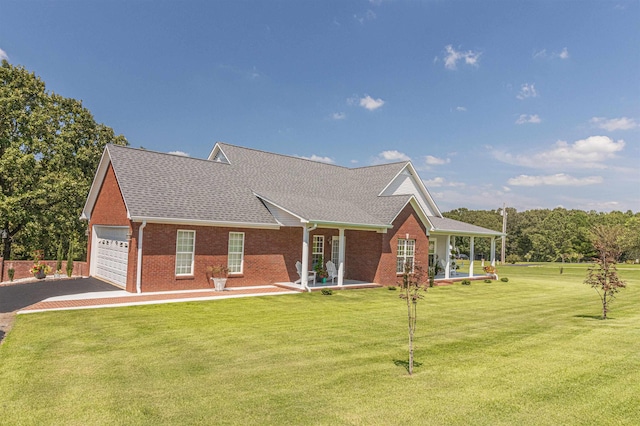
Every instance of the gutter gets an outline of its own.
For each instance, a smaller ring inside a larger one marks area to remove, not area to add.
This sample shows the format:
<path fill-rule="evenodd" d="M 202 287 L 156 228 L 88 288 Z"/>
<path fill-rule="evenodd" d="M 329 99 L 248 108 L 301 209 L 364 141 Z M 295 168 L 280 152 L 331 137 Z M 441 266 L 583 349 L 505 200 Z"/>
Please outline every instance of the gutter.
<path fill-rule="evenodd" d="M 145 219 L 139 228 L 139 232 L 137 244 L 138 245 L 137 262 L 136 290 L 137 293 L 141 293 L 141 284 L 142 262 L 142 249 L 143 235 L 143 231 L 147 223 Z"/>

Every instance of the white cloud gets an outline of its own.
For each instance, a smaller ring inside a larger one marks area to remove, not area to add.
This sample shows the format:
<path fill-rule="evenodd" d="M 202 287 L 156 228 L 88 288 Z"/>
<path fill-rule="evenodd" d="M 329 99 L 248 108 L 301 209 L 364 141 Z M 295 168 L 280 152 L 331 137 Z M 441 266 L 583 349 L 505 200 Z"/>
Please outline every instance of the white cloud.
<path fill-rule="evenodd" d="M 577 178 L 563 173 L 560 174 L 532 176 L 526 175 L 520 175 L 514 178 L 508 179 L 508 184 L 515 186 L 527 186 L 529 187 L 545 185 L 550 186 L 581 186 L 598 184 L 603 182 L 603 178 L 600 176 L 593 176 L 581 178 Z"/>
<path fill-rule="evenodd" d="M 541 121 L 540 117 L 536 114 L 533 115 L 521 114 L 517 120 L 516 120 L 515 124 L 525 124 L 529 123 L 530 124 L 537 124 L 541 122 Z"/>
<path fill-rule="evenodd" d="M 410 161 L 411 159 L 409 156 L 403 153 L 396 150 L 388 150 L 380 153 L 375 157 L 373 163 L 375 164 L 379 164 L 391 162 Z"/>
<path fill-rule="evenodd" d="M 427 188 L 427 189 L 441 187 L 456 187 L 458 188 L 466 186 L 464 183 L 460 182 L 448 181 L 442 177 L 437 177 L 427 180 L 423 180 L 423 182 Z"/>
<path fill-rule="evenodd" d="M 520 91 L 516 97 L 522 100 L 528 98 L 534 98 L 538 96 L 538 94 L 535 88 L 535 84 L 523 83 L 521 87 Z"/>
<path fill-rule="evenodd" d="M 616 153 L 624 149 L 625 143 L 623 140 L 615 141 L 608 137 L 604 136 L 592 136 L 570 144 L 565 141 L 558 141 L 550 150 L 532 154 L 531 153 L 514 155 L 498 151 L 494 151 L 495 158 L 506 163 L 534 168 L 572 167 L 575 168 L 606 168 L 603 162 L 616 157 Z"/>
<path fill-rule="evenodd" d="M 361 15 L 355 14 L 354 17 L 360 24 L 364 24 L 366 21 L 370 21 L 374 20 L 378 17 L 377 16 L 374 11 L 373 11 L 369 9 L 365 13 Z"/>
<path fill-rule="evenodd" d="M 190 157 L 191 156 L 187 153 L 182 151 L 176 150 L 178 151 L 170 151 L 169 154 L 174 155 L 186 157 Z"/>
<path fill-rule="evenodd" d="M 336 112 L 331 115 L 331 117 L 332 119 L 337 120 L 343 120 L 346 118 L 346 114 L 343 112 Z"/>
<path fill-rule="evenodd" d="M 441 165 L 450 163 L 451 160 L 449 158 L 445 159 L 436 157 L 429 155 L 425 156 L 425 161 L 427 165 Z"/>
<path fill-rule="evenodd" d="M 313 161 L 325 163 L 330 164 L 334 164 L 336 160 L 334 160 L 329 157 L 324 157 L 313 154 L 309 157 L 303 156 L 299 156 L 299 158 L 305 159 Z"/>
<path fill-rule="evenodd" d="M 564 60 L 569 58 L 569 54 L 568 50 L 565 46 L 560 52 L 553 52 L 549 54 L 546 49 L 538 50 L 540 51 L 535 51 L 532 56 L 535 59 L 544 59 L 548 58 L 550 59 L 559 58 Z"/>
<path fill-rule="evenodd" d="M 553 54 L 561 59 L 568 59 L 569 57 L 569 53 L 567 48 L 565 46 L 562 51 L 559 53 L 555 53 Z"/>
<path fill-rule="evenodd" d="M 632 129 L 638 127 L 638 125 L 634 119 L 625 117 L 618 118 L 608 119 L 604 117 L 593 117 L 590 121 L 591 123 L 600 128 L 610 131 L 623 130 L 627 130 Z"/>
<path fill-rule="evenodd" d="M 461 112 L 466 112 L 467 110 L 467 108 L 463 106 L 459 106 L 455 108 L 456 111 Z"/>
<path fill-rule="evenodd" d="M 533 56 L 534 59 L 543 58 L 547 57 L 547 53 L 546 49 L 542 49 L 542 50 L 534 52 L 532 56 Z"/>
<path fill-rule="evenodd" d="M 9 58 L 7 54 L 4 50 L 0 49 L 0 61 L 5 60 L 9 61 Z"/>
<path fill-rule="evenodd" d="M 443 57 L 445 68 L 452 70 L 456 70 L 458 61 L 463 60 L 465 64 L 473 66 L 478 66 L 479 59 L 482 53 L 480 52 L 475 52 L 470 50 L 465 52 L 455 50 L 450 44 L 445 47 L 445 53 Z"/>
<path fill-rule="evenodd" d="M 370 111 L 376 110 L 384 105 L 385 101 L 380 98 L 376 99 L 375 99 L 368 95 L 366 95 L 366 96 L 360 99 L 359 100 L 359 105 Z"/>
<path fill-rule="evenodd" d="M 431 187 L 440 187 L 444 186 L 445 180 L 443 177 L 435 177 L 435 178 L 428 180 L 423 180 L 423 182 L 427 188 L 428 189 Z"/>

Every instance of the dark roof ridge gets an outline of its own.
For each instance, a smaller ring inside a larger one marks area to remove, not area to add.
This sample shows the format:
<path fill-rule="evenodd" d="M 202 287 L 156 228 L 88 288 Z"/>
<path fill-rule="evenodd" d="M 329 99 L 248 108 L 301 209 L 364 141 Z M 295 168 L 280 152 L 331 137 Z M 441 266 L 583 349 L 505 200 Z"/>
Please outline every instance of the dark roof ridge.
<path fill-rule="evenodd" d="M 393 162 L 380 164 L 376 164 L 367 166 L 363 166 L 354 168 L 349 169 L 351 170 L 359 170 L 377 167 L 387 166 L 403 164 L 405 165 L 411 163 L 410 161 L 396 161 L 398 162 Z"/>
<path fill-rule="evenodd" d="M 271 152 L 255 148 L 250 148 L 236 145 L 223 142 L 216 142 L 220 144 L 222 148 L 224 145 L 245 150 L 248 150 L 265 154 L 272 155 L 289 158 L 298 160 L 309 161 L 309 162 L 322 164 L 328 166 L 336 167 L 347 170 L 354 170 L 348 167 L 314 160 L 294 155 L 284 154 Z"/>
<path fill-rule="evenodd" d="M 176 157 L 191 160 L 196 160 L 205 162 L 210 163 L 219 164 L 223 164 L 227 165 L 229 164 L 217 162 L 197 157 L 186 156 L 151 150 L 144 148 L 139 148 L 128 146 L 117 145 L 110 143 L 106 145 L 108 148 L 115 147 L 118 149 L 123 148 L 140 152 Z"/>

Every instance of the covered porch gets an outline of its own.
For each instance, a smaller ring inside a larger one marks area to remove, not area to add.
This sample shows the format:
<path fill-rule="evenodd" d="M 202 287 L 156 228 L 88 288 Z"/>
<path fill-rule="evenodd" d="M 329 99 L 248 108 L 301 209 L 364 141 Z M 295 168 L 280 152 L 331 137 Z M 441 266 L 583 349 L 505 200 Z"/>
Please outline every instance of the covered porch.
<path fill-rule="evenodd" d="M 429 236 L 429 261 L 430 273 L 434 274 L 435 280 L 483 279 L 489 276 L 497 277 L 495 272 L 496 262 L 496 238 L 504 236 L 501 232 L 495 231 L 446 218 L 429 217 L 432 227 Z M 484 248 L 481 252 L 476 252 L 476 245 L 479 241 L 486 248 L 488 239 L 489 254 Z M 456 246 L 456 238 L 465 242 L 462 249 Z M 485 271 L 485 267 L 493 267 L 489 271 Z"/>
<path fill-rule="evenodd" d="M 314 283 L 309 281 L 306 288 L 304 288 L 299 284 L 291 282 L 283 282 L 273 283 L 278 287 L 300 291 L 319 291 L 326 288 L 334 290 L 347 289 L 375 288 L 383 286 L 376 283 L 365 281 L 346 279 L 344 279 L 341 285 L 331 281 Z"/>

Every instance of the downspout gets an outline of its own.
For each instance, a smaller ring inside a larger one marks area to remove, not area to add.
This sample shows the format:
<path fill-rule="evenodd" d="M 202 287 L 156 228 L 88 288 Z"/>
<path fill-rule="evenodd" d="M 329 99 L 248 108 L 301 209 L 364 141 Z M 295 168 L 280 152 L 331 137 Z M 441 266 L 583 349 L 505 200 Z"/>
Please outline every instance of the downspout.
<path fill-rule="evenodd" d="M 146 220 L 144 220 L 139 228 L 139 232 L 137 244 L 138 245 L 137 262 L 136 293 L 141 293 L 141 284 L 142 262 L 142 250 L 143 234 L 143 230 L 146 225 Z"/>

